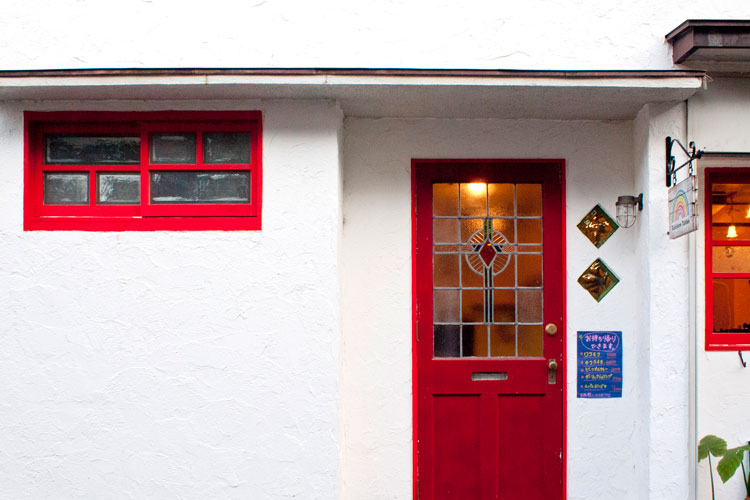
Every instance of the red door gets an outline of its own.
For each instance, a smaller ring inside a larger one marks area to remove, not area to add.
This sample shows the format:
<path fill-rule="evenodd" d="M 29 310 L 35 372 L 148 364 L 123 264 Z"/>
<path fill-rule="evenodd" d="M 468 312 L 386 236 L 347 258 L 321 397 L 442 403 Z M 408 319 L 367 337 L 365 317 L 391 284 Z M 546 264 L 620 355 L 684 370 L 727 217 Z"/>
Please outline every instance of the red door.
<path fill-rule="evenodd" d="M 415 496 L 421 500 L 562 499 L 563 486 L 563 254 L 564 242 L 562 180 L 563 160 L 420 161 L 414 161 L 415 253 L 415 373 L 416 467 Z"/>

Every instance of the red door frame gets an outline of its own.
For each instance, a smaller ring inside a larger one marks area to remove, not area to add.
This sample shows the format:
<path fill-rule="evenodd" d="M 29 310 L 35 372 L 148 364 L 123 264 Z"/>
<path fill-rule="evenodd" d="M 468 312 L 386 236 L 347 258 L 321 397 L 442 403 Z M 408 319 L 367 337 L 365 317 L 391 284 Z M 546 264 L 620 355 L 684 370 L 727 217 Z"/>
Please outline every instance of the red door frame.
<path fill-rule="evenodd" d="M 567 498 L 567 385 L 566 381 L 567 363 L 566 318 L 567 305 L 566 294 L 566 249 L 565 210 L 566 204 L 565 159 L 411 159 L 412 231 L 412 388 L 413 492 L 413 499 L 419 499 L 418 442 L 418 412 L 419 406 L 418 375 L 419 361 L 418 357 L 419 321 L 417 278 L 417 170 L 432 167 L 455 173 L 452 177 L 458 177 L 458 171 L 461 171 L 461 182 L 483 182 L 482 171 L 488 168 L 515 165 L 525 165 L 531 168 L 557 168 L 559 172 L 560 192 L 560 245 L 559 250 L 562 264 L 560 293 L 561 309 L 561 320 L 558 326 L 562 344 L 561 358 L 562 362 L 562 369 L 558 371 L 562 392 L 562 455 L 561 459 L 562 475 L 562 499 Z M 467 176 L 468 169 L 472 169 L 472 173 Z M 446 180 L 452 176 L 448 173 Z"/>

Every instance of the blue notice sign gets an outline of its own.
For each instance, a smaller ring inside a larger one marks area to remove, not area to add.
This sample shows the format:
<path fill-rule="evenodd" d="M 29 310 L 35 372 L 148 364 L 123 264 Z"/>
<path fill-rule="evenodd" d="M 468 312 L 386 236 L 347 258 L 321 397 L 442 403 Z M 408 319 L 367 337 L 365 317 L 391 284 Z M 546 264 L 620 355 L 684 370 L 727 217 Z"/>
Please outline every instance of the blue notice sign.
<path fill-rule="evenodd" d="M 577 379 L 577 398 L 622 398 L 622 331 L 579 331 L 577 336 L 578 354 Z"/>

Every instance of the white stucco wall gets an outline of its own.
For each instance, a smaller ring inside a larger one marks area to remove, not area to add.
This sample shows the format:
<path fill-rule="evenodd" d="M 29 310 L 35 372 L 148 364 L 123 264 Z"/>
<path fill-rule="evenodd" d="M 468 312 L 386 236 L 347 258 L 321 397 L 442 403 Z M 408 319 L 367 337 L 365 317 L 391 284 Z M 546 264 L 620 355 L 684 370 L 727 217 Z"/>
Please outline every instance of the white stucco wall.
<path fill-rule="evenodd" d="M 9 499 L 140 498 L 228 499 L 337 498 L 339 489 L 339 317 L 338 246 L 341 216 L 339 142 L 342 114 L 334 102 L 262 102 L 5 103 L 0 108 L 0 395 L 0 497 Z M 23 109 L 261 109 L 264 121 L 263 230 L 227 232 L 23 232 Z"/>
<path fill-rule="evenodd" d="M 650 374 L 647 363 L 663 362 L 663 348 L 649 356 L 650 329 L 662 330 L 664 318 L 651 322 L 640 298 L 648 283 L 640 271 L 648 251 L 638 249 L 639 229 L 620 229 L 598 250 L 576 229 L 576 224 L 598 202 L 613 216 L 616 196 L 634 193 L 634 146 L 632 122 L 608 122 L 520 120 L 415 120 L 346 118 L 345 122 L 344 173 L 344 227 L 342 249 L 342 295 L 343 327 L 341 388 L 342 398 L 342 497 L 347 500 L 412 498 L 411 334 L 410 165 L 411 158 L 564 158 L 567 163 L 566 190 L 567 280 L 567 376 L 568 446 L 567 461 L 568 499 L 686 498 L 687 484 L 673 489 L 673 481 L 687 481 L 687 461 L 660 456 L 650 460 L 648 443 L 653 404 L 660 410 L 661 403 L 649 398 Z M 577 399 L 575 382 L 576 334 L 578 330 L 623 330 L 624 342 L 624 386 L 622 399 L 602 400 Z M 575 280 L 596 257 L 601 257 L 623 281 L 598 305 Z M 674 374 L 668 361 L 655 375 L 670 378 L 657 384 L 657 395 L 683 380 L 685 388 L 677 399 L 687 395 L 686 371 Z M 672 446 L 687 434 L 687 421 L 682 428 L 669 432 L 661 439 Z M 649 483 L 648 469 L 653 466 L 661 477 Z"/>
<path fill-rule="evenodd" d="M 660 69 L 673 67 L 670 52 L 664 36 L 686 19 L 741 19 L 750 17 L 750 8 L 745 0 L 694 0 L 687 4 L 678 0 L 621 2 L 612 0 L 598 0 L 501 2 L 485 0 L 466 4 L 448 0 L 376 0 L 303 2 L 298 0 L 226 0 L 213 4 L 192 0 L 110 0 L 106 2 L 91 0 L 5 0 L 0 25 L 1 69 L 97 68 L 106 67 L 388 67 L 562 69 Z"/>
<path fill-rule="evenodd" d="M 747 387 L 750 380 L 750 368 L 743 368 L 736 351 L 705 351 L 705 230 L 703 220 L 705 194 L 701 185 L 699 211 L 700 219 L 699 230 L 696 234 L 696 267 L 697 271 L 696 292 L 698 307 L 696 311 L 697 375 L 697 438 L 712 433 L 726 439 L 730 447 L 746 444 L 750 437 L 750 423 L 747 417 L 750 406 L 750 392 Z M 732 78 L 718 78 L 711 83 L 708 91 L 698 94 L 689 100 L 690 125 L 689 138 L 701 149 L 716 152 L 750 152 L 750 137 L 747 126 L 747 120 L 750 115 L 750 85 L 747 80 Z M 724 485 L 715 473 L 717 498 L 743 498 L 744 490 L 739 473 Z M 733 158 L 717 158 L 698 161 L 698 174 L 703 180 L 703 170 L 707 167 L 750 167 L 750 160 Z M 699 465 L 697 476 L 700 498 L 710 498 L 710 482 L 708 465 L 706 460 Z M 750 356 L 745 353 L 746 361 Z"/>
<path fill-rule="evenodd" d="M 638 468 L 647 468 L 648 481 L 637 485 L 642 498 L 657 499 L 686 499 L 691 495 L 690 473 L 692 452 L 689 415 L 689 328 L 690 324 L 688 246 L 688 237 L 670 241 L 668 234 L 667 189 L 665 185 L 664 141 L 666 136 L 678 137 L 685 134 L 685 117 L 684 104 L 645 105 L 634 122 L 635 193 L 644 193 L 644 209 L 634 229 L 636 244 L 634 249 L 637 265 L 635 293 L 639 367 L 642 371 L 637 395 L 640 415 L 648 422 L 648 429 L 638 447 Z"/>

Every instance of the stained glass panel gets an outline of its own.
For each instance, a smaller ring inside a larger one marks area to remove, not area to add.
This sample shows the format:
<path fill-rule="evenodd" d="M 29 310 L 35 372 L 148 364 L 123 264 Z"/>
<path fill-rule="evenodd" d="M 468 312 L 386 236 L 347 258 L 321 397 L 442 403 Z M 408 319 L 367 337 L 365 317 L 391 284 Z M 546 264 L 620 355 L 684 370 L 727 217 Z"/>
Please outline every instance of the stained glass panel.
<path fill-rule="evenodd" d="M 541 356 L 543 307 L 542 230 L 542 192 L 540 184 L 476 183 L 435 183 L 433 187 L 433 225 L 434 347 L 434 357 L 518 357 Z"/>

